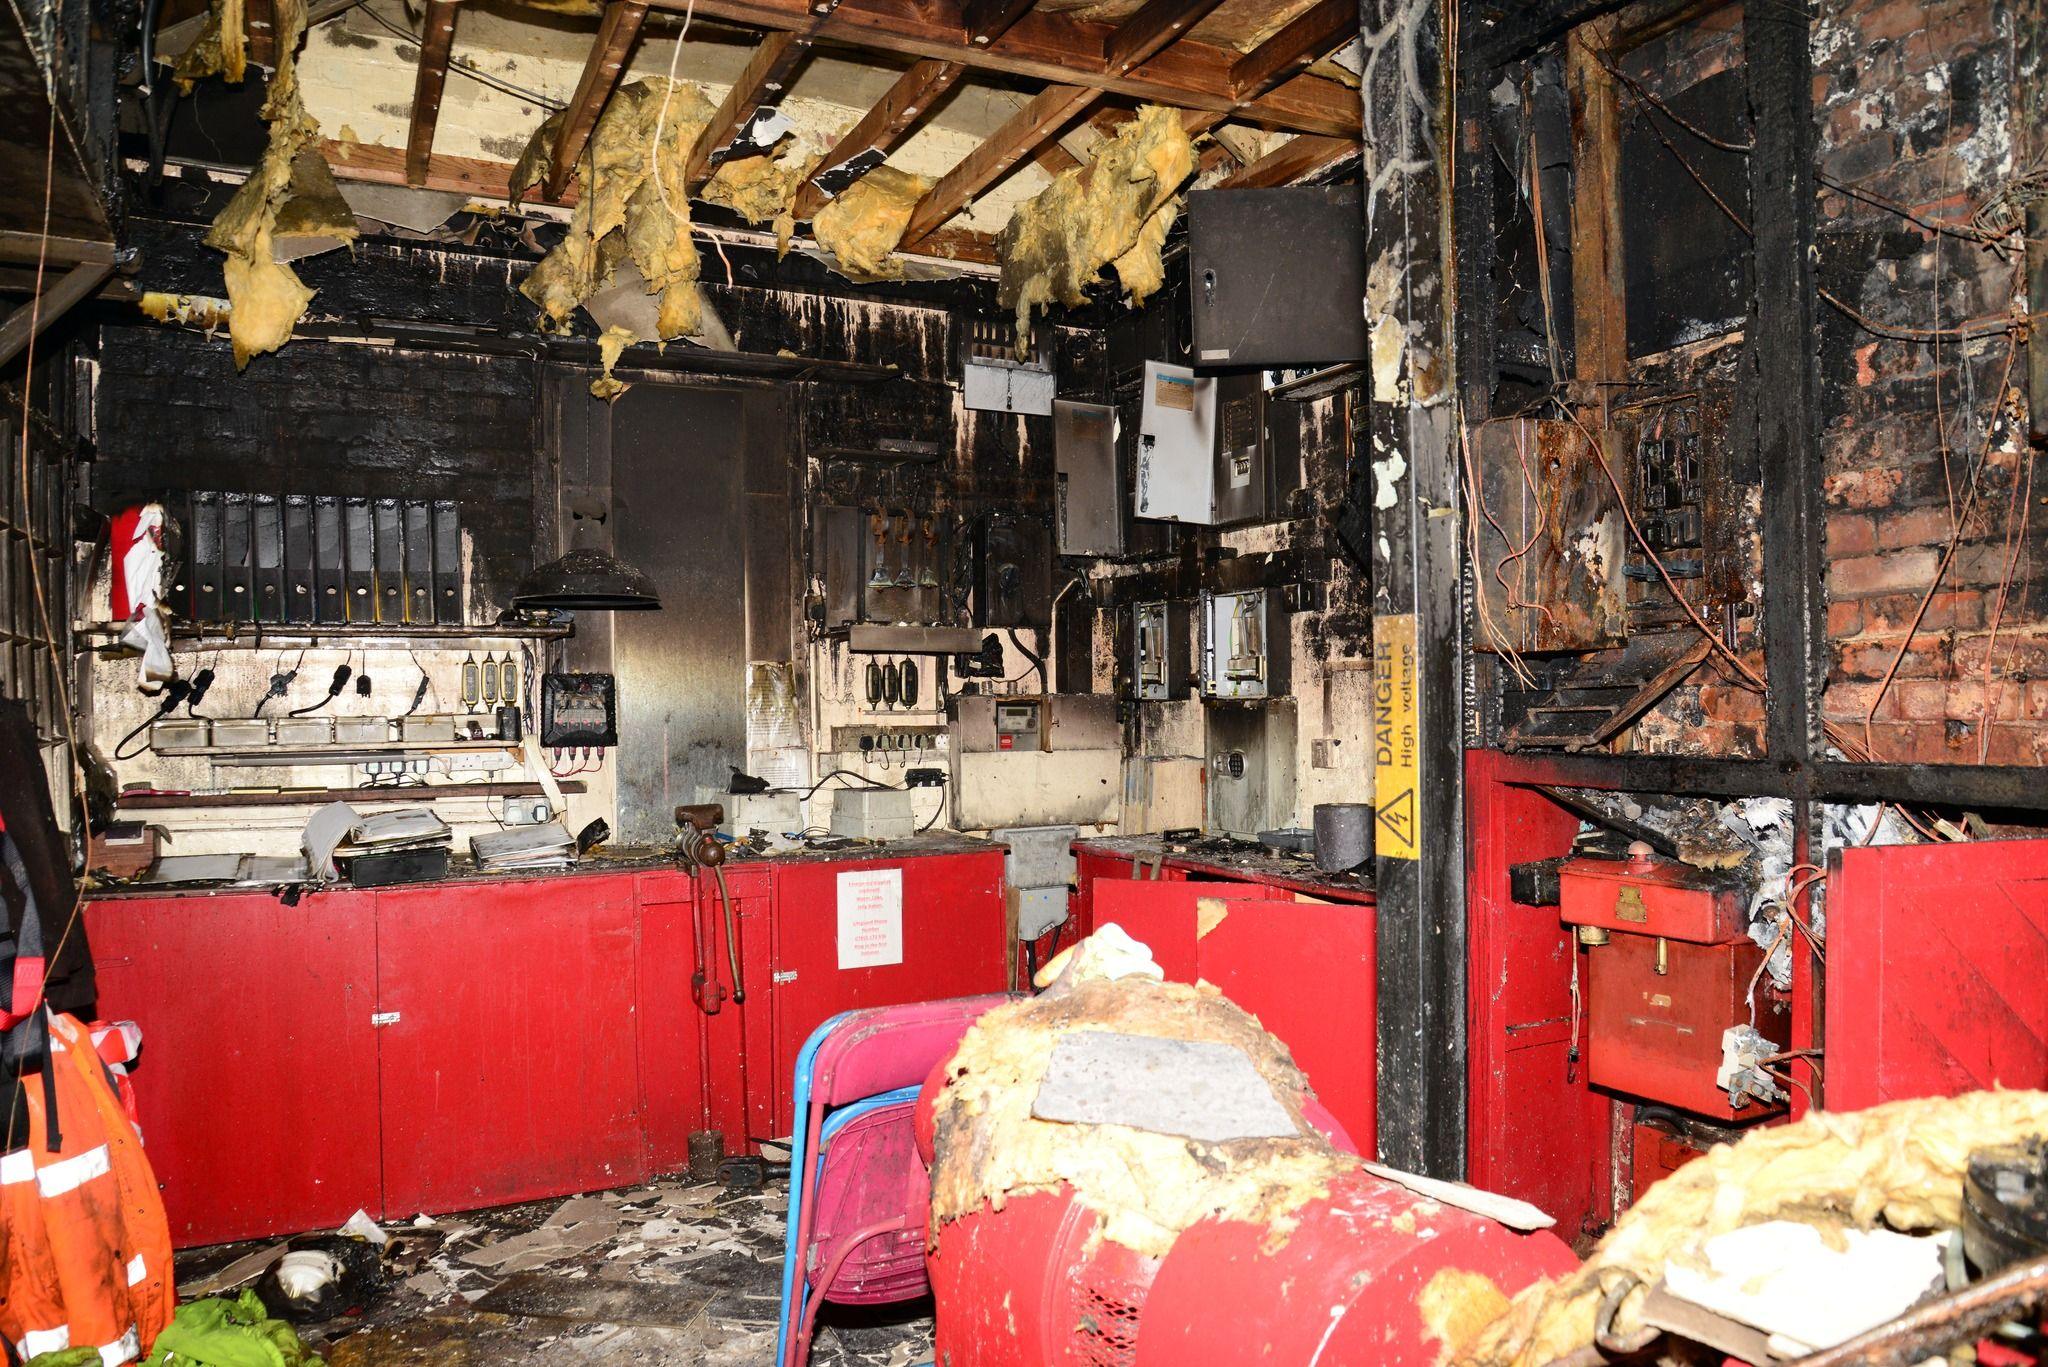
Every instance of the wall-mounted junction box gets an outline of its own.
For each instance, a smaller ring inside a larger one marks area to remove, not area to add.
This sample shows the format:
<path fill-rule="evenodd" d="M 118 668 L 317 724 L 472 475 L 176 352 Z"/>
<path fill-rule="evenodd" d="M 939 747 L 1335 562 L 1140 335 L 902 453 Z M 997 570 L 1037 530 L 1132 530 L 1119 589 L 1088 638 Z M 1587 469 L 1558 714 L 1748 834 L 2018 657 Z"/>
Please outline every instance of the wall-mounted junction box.
<path fill-rule="evenodd" d="M 1297 705 L 1293 699 L 1256 704 L 1223 706 L 1207 709 L 1207 825 L 1212 832 L 1254 839 L 1260 832 L 1293 825 L 1296 794 Z"/>
<path fill-rule="evenodd" d="M 951 773 L 952 824 L 958 830 L 987 830 L 1009 826 L 1072 824 L 1101 825 L 1116 821 L 1121 801 L 1122 740 L 1114 699 L 1090 694 L 1065 694 L 1046 697 L 955 696 L 949 703 L 948 757 Z"/>
<path fill-rule="evenodd" d="M 1198 602 L 1200 688 L 1204 697 L 1219 699 L 1262 699 L 1284 695 L 1287 686 L 1288 618 L 1275 593 L 1263 588 L 1229 593 L 1205 593 Z"/>
<path fill-rule="evenodd" d="M 1054 402 L 1056 529 L 1059 552 L 1064 555 L 1120 555 L 1124 550 L 1124 486 L 1119 474 L 1115 410 L 1112 405 L 1060 400 Z"/>
<path fill-rule="evenodd" d="M 1216 399 L 1213 381 L 1196 375 L 1193 369 L 1150 360 L 1145 363 L 1137 463 L 1135 516 L 1142 518 L 1183 521 L 1206 525 L 1213 521 L 1215 426 Z"/>
<path fill-rule="evenodd" d="M 1183 699 L 1189 694 L 1191 653 L 1189 648 L 1188 631 L 1190 613 L 1188 604 L 1162 601 L 1135 604 L 1132 643 L 1134 692 L 1139 699 L 1149 701 Z"/>

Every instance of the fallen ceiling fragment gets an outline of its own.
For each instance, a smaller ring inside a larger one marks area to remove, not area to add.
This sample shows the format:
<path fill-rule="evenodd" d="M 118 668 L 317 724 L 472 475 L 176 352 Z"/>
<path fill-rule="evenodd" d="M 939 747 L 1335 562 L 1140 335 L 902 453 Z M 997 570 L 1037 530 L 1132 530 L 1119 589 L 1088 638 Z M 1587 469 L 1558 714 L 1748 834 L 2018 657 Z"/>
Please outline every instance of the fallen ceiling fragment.
<path fill-rule="evenodd" d="M 893 254 L 903 237 L 915 206 L 933 186 L 928 178 L 883 165 L 865 174 L 818 211 L 812 222 L 812 232 L 820 247 L 831 253 L 841 272 L 859 282 L 902 277 L 904 264 Z"/>
<path fill-rule="evenodd" d="M 355 241 L 357 223 L 336 190 L 326 164 L 311 147 L 320 127 L 303 109 L 295 66 L 307 23 L 303 0 L 277 0 L 275 9 L 278 61 L 261 114 L 271 130 L 262 159 L 208 230 L 206 244 L 226 253 L 225 280 L 230 303 L 229 330 L 238 369 L 254 356 L 277 350 L 287 342 L 315 292 L 304 286 L 285 261 Z M 221 0 L 221 13 L 231 5 L 239 9 L 238 0 Z"/>
<path fill-rule="evenodd" d="M 1140 304 L 1164 283 L 1163 248 L 1180 204 L 1174 193 L 1194 170 L 1193 146 L 1178 110 L 1148 104 L 1113 137 L 1100 144 L 1088 166 L 1064 171 L 1044 191 L 1020 207 L 999 238 L 1000 303 L 1015 309 L 1020 347 L 1029 335 L 1032 310 L 1056 301 L 1077 308 L 1105 266 L 1113 266 L 1132 305 Z"/>

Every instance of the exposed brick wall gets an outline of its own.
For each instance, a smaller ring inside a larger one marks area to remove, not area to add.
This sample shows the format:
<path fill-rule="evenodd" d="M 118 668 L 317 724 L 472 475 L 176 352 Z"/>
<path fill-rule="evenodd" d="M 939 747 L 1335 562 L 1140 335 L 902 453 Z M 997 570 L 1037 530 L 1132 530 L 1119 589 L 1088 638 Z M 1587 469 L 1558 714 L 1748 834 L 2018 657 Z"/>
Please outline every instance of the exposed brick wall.
<path fill-rule="evenodd" d="M 1870 743 L 1878 758 L 1935 762 L 2044 762 L 2048 740 L 2048 586 L 2042 575 L 2048 479 L 2029 485 L 2033 457 L 2025 439 L 2024 346 L 2019 346 L 2003 390 L 2012 343 L 2003 335 L 1930 344 L 1879 337 L 1824 303 L 1820 342 L 1830 640 L 1834 662 L 1825 715 L 1861 736 L 1868 714 Z M 1815 92 L 1821 176 L 1900 204 L 1922 220 L 1965 223 L 2028 162 L 2029 119 L 2023 105 L 2013 6 L 1991 0 L 1863 0 L 1821 5 L 1815 28 Z M 1872 321 L 1903 330 L 1995 324 L 2025 288 L 2013 254 L 1930 228 L 1836 188 L 1824 188 L 1818 228 L 1821 284 Z"/>

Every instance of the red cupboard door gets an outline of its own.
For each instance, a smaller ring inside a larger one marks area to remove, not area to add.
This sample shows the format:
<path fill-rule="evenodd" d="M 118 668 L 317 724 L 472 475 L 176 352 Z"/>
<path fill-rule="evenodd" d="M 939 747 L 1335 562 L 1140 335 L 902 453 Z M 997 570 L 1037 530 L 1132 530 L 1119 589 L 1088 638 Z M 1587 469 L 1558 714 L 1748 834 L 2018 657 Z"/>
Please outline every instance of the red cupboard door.
<path fill-rule="evenodd" d="M 378 894 L 379 1047 L 386 1210 L 394 1216 L 472 1208 L 620 1185 L 646 1176 L 634 1010 L 637 945 L 632 879 L 612 874 L 390 890 Z"/>
<path fill-rule="evenodd" d="M 1004 991 L 1007 979 L 1002 851 L 994 850 L 889 860 L 791 861 L 778 866 L 772 933 L 771 1050 L 749 1057 L 750 1084 L 758 1097 L 766 1097 L 771 1136 L 787 1136 L 792 1128 L 793 1072 L 797 1055 L 813 1029 L 840 1011 Z M 893 870 L 901 874 L 901 962 L 841 969 L 839 948 L 841 875 Z"/>
<path fill-rule="evenodd" d="M 692 919 L 696 903 L 692 878 L 677 870 L 638 875 L 639 938 L 636 989 L 638 1021 L 638 1062 L 647 1159 L 651 1172 L 673 1171 L 687 1165 L 689 1134 L 707 1128 L 708 1019 L 691 998 L 690 981 L 696 966 L 696 939 Z"/>
<path fill-rule="evenodd" d="M 372 894 L 351 892 L 312 893 L 290 907 L 266 892 L 88 901 L 85 913 L 97 970 L 102 1018 L 137 1022 L 144 1046 L 134 1076 L 141 1127 L 177 1245 L 190 1246 L 331 1227 L 361 1208 L 381 1215 L 375 1008 L 376 946 Z"/>

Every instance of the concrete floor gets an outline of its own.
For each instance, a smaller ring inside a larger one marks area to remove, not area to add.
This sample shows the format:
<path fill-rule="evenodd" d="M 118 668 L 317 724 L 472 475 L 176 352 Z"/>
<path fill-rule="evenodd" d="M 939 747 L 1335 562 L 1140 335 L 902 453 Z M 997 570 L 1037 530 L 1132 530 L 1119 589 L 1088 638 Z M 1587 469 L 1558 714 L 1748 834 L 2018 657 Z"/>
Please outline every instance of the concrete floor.
<path fill-rule="evenodd" d="M 361 1313 L 302 1327 L 302 1336 L 334 1367 L 557 1367 L 565 1361 L 597 1367 L 691 1363 L 714 1367 L 751 1367 L 772 1362 L 783 1252 L 786 1183 L 748 1194 L 677 1179 L 637 1188 L 449 1216 L 415 1225 L 386 1224 L 385 1287 L 366 1297 Z M 828 1307 L 811 1358 L 816 1367 L 906 1367 L 930 1359 L 931 1311 L 927 1301 L 863 1312 Z M 193 1251 L 178 1258 L 181 1295 L 238 1258 L 265 1265 L 267 1244 L 248 1244 Z"/>

